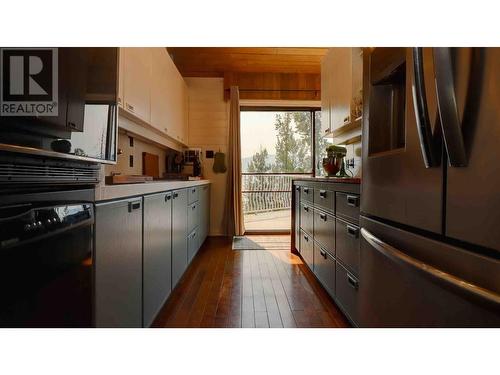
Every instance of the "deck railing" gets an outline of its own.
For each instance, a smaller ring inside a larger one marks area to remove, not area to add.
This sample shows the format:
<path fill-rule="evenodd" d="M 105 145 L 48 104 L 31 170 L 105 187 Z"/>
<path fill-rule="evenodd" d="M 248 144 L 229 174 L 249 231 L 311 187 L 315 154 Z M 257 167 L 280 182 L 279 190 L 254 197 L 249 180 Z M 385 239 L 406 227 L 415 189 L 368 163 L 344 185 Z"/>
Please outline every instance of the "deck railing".
<path fill-rule="evenodd" d="M 246 172 L 242 174 L 242 192 L 243 208 L 244 214 L 248 214 L 273 211 L 282 210 L 286 210 L 291 208 L 291 196 L 292 180 L 300 176 L 311 175 L 310 173 L 250 173 Z"/>

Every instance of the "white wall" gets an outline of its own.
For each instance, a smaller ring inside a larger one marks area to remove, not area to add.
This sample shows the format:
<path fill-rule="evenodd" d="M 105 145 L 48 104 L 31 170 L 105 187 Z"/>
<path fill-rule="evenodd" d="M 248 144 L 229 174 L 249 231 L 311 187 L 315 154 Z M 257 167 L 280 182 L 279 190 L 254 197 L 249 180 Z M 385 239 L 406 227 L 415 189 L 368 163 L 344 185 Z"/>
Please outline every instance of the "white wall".
<path fill-rule="evenodd" d="M 188 143 L 190 147 L 202 149 L 203 157 L 207 150 L 226 152 L 226 164 L 227 162 L 228 130 L 228 114 L 229 104 L 223 99 L 223 78 L 184 78 L 188 87 L 189 103 L 189 110 Z M 212 181 L 211 192 L 211 213 L 210 236 L 225 235 L 222 223 L 224 208 L 227 174 L 215 174 L 212 169 L 214 159 L 202 158 L 202 172 L 204 177 Z"/>
<path fill-rule="evenodd" d="M 166 150 L 150 143 L 147 143 L 131 135 L 134 139 L 133 147 L 130 146 L 129 137 L 124 131 L 120 130 L 118 137 L 118 148 L 122 150 L 122 154 L 117 156 L 117 164 L 113 165 L 106 165 L 105 169 L 105 173 L 108 177 L 113 171 L 125 175 L 143 175 L 142 164 L 142 153 L 146 152 L 158 155 L 159 157 L 159 167 L 160 177 L 165 171 L 165 164 Z M 134 160 L 133 167 L 130 167 L 129 162 L 129 155 L 133 155 Z"/>

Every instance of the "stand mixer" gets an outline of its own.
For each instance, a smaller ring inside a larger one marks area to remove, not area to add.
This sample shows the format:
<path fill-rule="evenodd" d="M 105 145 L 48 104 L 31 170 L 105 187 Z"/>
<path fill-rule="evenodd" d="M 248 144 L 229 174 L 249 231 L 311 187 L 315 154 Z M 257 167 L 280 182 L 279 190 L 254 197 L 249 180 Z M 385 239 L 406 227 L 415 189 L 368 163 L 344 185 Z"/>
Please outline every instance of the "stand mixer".
<path fill-rule="evenodd" d="M 352 173 L 351 175 L 346 172 L 348 172 L 345 167 L 345 158 L 347 154 L 347 150 L 346 147 L 334 145 L 327 147 L 327 157 L 323 159 L 322 165 L 328 177 L 347 178 L 352 177 Z"/>

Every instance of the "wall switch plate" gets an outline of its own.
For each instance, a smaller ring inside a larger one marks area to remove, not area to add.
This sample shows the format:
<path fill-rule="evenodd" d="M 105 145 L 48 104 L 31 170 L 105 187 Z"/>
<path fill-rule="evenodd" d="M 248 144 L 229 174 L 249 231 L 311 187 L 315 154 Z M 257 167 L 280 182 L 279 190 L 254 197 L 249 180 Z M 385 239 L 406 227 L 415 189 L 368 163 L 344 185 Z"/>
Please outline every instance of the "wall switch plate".
<path fill-rule="evenodd" d="M 209 159 L 213 159 L 214 157 L 214 151 L 212 150 L 207 150 L 206 153 L 206 158 Z"/>

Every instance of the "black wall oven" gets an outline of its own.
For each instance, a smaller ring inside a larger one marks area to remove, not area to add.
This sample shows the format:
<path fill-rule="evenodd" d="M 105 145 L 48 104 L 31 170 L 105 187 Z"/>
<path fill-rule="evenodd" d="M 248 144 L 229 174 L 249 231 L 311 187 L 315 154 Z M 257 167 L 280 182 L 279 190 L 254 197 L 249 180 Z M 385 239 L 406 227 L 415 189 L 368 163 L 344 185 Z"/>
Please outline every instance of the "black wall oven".
<path fill-rule="evenodd" d="M 0 327 L 93 327 L 93 260 L 94 188 L 71 190 L 16 194 L 2 196 L 0 207 Z"/>

